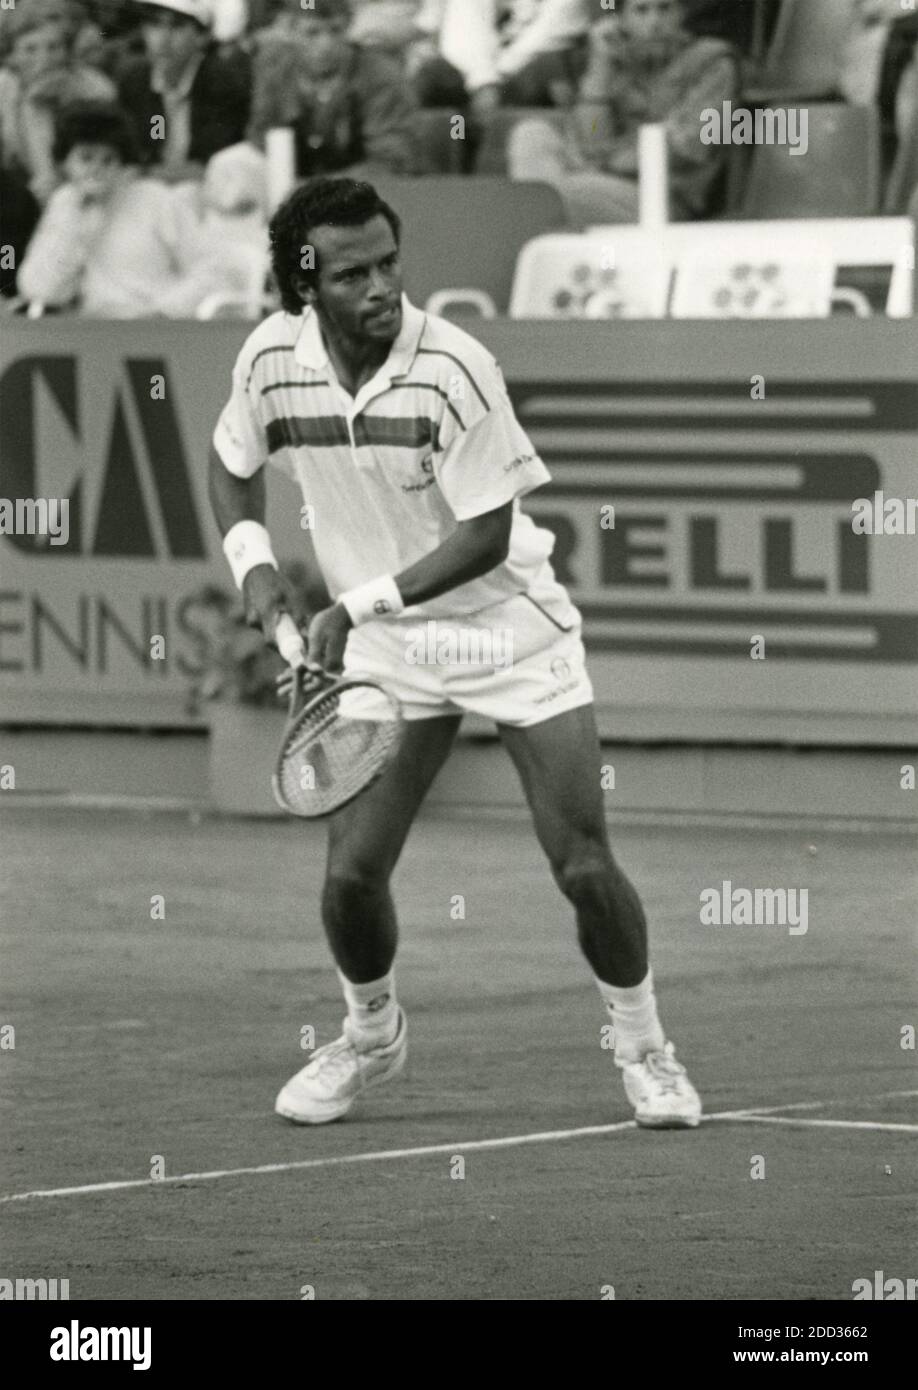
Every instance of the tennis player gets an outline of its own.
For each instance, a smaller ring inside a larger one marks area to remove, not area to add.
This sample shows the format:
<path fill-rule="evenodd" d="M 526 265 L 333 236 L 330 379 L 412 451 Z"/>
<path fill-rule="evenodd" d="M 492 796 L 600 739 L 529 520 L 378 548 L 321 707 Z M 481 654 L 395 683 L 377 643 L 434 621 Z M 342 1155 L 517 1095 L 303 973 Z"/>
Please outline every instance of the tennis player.
<path fill-rule="evenodd" d="M 498 363 L 481 344 L 455 325 L 416 308 L 401 291 L 400 219 L 368 183 L 320 177 L 295 190 L 270 223 L 273 265 L 283 307 L 252 331 L 235 364 L 231 396 L 216 427 L 210 461 L 211 498 L 226 555 L 250 614 L 271 641 L 278 615 L 290 610 L 265 526 L 266 462 L 297 481 L 312 513 L 316 554 L 333 603 L 308 621 L 308 658 L 332 673 L 358 671 L 386 686 L 402 703 L 407 733 L 393 761 L 371 789 L 331 817 L 321 914 L 347 1005 L 342 1037 L 322 1048 L 280 1091 L 275 1111 L 296 1123 L 319 1124 L 345 1116 L 364 1089 L 396 1078 L 406 1060 L 406 1017 L 397 1000 L 394 970 L 398 924 L 388 882 L 421 802 L 452 747 L 464 710 L 494 719 L 519 776 L 556 884 L 575 908 L 579 941 L 614 1027 L 614 1058 L 639 1125 L 690 1128 L 700 1123 L 701 1103 L 659 1022 L 641 901 L 609 850 L 600 780 L 601 758 L 578 612 L 549 564 L 554 537 L 520 510 L 520 499 L 551 478 L 513 412 Z M 453 660 L 418 659 L 418 631 L 436 634 L 436 653 L 453 652 Z"/>

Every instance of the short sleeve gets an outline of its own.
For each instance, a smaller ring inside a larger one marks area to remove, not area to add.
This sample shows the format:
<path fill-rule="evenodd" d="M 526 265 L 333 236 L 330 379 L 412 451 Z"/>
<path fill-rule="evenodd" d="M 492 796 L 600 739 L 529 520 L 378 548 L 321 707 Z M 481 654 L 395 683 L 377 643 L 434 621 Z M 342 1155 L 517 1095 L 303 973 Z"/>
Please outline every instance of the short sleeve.
<path fill-rule="evenodd" d="M 484 385 L 489 407 L 466 427 L 456 425 L 435 466 L 440 489 L 457 520 L 467 520 L 486 513 L 530 492 L 552 479 L 515 415 L 499 367 L 494 362 Z"/>
<path fill-rule="evenodd" d="M 266 433 L 254 410 L 248 388 L 248 358 L 244 353 L 234 366 L 232 393 L 218 420 L 213 437 L 214 448 L 229 472 L 240 478 L 253 477 L 267 461 L 268 451 Z"/>

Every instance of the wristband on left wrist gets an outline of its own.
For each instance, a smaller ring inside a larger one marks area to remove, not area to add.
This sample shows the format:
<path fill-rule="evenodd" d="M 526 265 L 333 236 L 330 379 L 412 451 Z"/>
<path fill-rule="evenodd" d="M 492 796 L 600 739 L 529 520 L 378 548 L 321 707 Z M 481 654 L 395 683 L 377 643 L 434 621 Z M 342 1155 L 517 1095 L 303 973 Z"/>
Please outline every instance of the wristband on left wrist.
<path fill-rule="evenodd" d="M 348 613 L 354 626 L 359 626 L 363 623 L 397 616 L 404 610 L 405 604 L 392 575 L 385 575 L 354 588 L 340 595 L 338 601 Z"/>

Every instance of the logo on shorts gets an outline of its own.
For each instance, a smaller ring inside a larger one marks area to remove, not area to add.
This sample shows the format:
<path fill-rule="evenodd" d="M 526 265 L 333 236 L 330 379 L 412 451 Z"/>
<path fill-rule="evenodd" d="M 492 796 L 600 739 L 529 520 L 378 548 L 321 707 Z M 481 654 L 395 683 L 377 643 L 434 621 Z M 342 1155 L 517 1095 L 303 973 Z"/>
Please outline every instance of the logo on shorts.
<path fill-rule="evenodd" d="M 570 664 L 565 659 L 557 658 L 552 661 L 550 669 L 555 679 L 561 682 L 569 679 L 572 674 Z"/>
<path fill-rule="evenodd" d="M 431 475 L 433 472 L 433 459 L 432 455 L 424 459 L 421 463 L 422 472 L 426 475 Z"/>

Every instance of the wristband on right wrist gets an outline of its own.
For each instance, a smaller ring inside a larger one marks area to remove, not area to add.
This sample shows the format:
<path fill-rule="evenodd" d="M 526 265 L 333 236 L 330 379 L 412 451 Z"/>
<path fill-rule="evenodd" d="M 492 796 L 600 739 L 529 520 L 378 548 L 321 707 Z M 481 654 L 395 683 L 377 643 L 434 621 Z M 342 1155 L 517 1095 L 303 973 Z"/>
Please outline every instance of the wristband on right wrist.
<path fill-rule="evenodd" d="M 227 533 L 223 540 L 223 550 L 231 569 L 237 588 L 241 590 L 246 574 L 259 564 L 270 564 L 276 571 L 278 564 L 272 550 L 269 533 L 263 525 L 253 520 L 246 519 L 236 523 Z"/>

